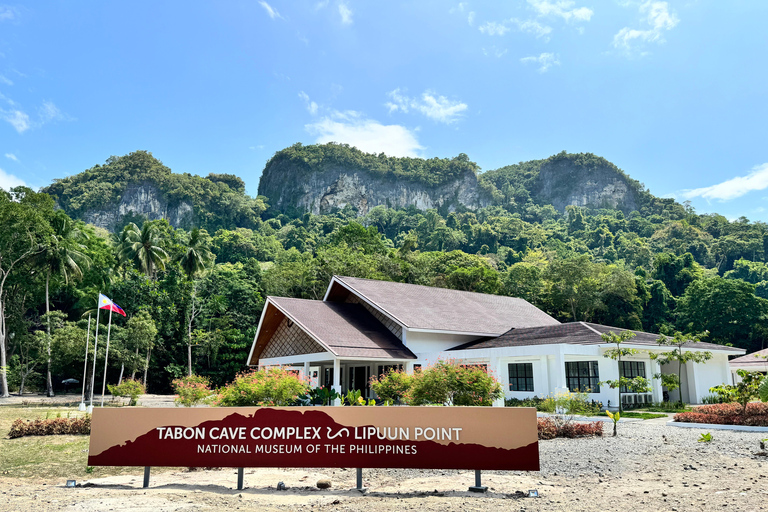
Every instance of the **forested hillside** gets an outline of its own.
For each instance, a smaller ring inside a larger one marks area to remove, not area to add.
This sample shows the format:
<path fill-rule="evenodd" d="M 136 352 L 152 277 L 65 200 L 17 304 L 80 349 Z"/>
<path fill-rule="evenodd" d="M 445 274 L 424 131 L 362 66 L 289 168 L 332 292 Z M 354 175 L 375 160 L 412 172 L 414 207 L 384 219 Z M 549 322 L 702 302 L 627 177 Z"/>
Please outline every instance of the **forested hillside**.
<path fill-rule="evenodd" d="M 170 380 L 192 370 L 222 385 L 242 369 L 267 295 L 321 299 L 332 274 L 381 279 L 522 297 L 563 321 L 581 320 L 655 332 L 710 332 L 706 340 L 756 350 L 765 346 L 768 311 L 768 234 L 764 222 L 730 221 L 719 215 L 699 215 L 688 206 L 656 198 L 636 184 L 637 211 L 568 207 L 561 211 L 540 201 L 539 174 L 547 160 L 518 164 L 480 175 L 496 197 L 494 206 L 451 212 L 377 206 L 361 217 L 351 206 L 324 215 L 279 213 L 242 192 L 240 179 L 175 175 L 145 152 L 137 152 L 53 184 L 47 194 L 22 188 L 0 193 L 0 312 L 7 323 L 0 330 L 10 388 L 45 389 L 49 360 L 53 384 L 70 377 L 81 379 L 87 319 L 101 290 L 127 311 L 127 318 L 113 317 L 108 383 L 133 374 L 146 379 L 151 392 L 168 391 Z M 136 179 L 157 181 L 171 200 L 192 200 L 197 225 L 175 228 L 163 220 L 129 223 L 115 234 L 84 224 L 77 215 L 119 194 L 120 188 Z M 579 172 L 608 168 L 593 155 L 560 155 L 552 159 L 582 159 Z M 230 199 L 250 212 L 242 222 L 225 206 Z"/>

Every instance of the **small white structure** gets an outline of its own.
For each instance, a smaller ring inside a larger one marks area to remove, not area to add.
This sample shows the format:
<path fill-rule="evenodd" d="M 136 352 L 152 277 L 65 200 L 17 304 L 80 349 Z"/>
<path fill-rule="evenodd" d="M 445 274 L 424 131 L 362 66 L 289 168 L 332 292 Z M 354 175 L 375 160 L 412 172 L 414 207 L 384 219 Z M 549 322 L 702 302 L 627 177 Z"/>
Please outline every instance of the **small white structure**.
<path fill-rule="evenodd" d="M 633 403 L 661 402 L 663 394 L 660 380 L 652 378 L 655 374 L 676 372 L 677 368 L 660 367 L 649 355 L 670 350 L 657 344 L 658 335 L 639 332 L 622 346 L 640 350 L 637 355 L 622 360 L 621 369 L 617 362 L 603 355 L 614 346 L 602 340 L 601 334 L 609 332 L 621 333 L 624 329 L 583 322 L 561 323 L 523 299 L 368 279 L 334 276 L 322 301 L 268 297 L 248 359 L 248 365 L 269 366 L 296 366 L 317 385 L 328 385 L 340 392 L 357 388 L 370 398 L 369 379 L 394 367 L 410 372 L 441 359 L 453 359 L 465 364 L 483 365 L 504 385 L 506 398 L 543 397 L 563 391 L 587 391 L 593 400 L 618 405 L 619 390 L 601 386 L 598 382 L 642 375 L 652 381 L 652 392 L 645 394 L 622 394 L 623 401 Z M 714 356 L 705 363 L 683 365 L 681 391 L 685 402 L 700 403 L 711 387 L 731 381 L 728 356 L 742 354 L 745 350 L 708 343 L 690 343 L 685 350 L 709 350 Z M 678 399 L 677 390 L 669 398 Z"/>
<path fill-rule="evenodd" d="M 731 360 L 729 363 L 731 374 L 731 379 L 730 383 L 734 385 L 741 381 L 741 377 L 737 374 L 738 370 L 744 370 L 752 372 L 759 372 L 764 374 L 768 374 L 768 349 L 764 349 Z"/>

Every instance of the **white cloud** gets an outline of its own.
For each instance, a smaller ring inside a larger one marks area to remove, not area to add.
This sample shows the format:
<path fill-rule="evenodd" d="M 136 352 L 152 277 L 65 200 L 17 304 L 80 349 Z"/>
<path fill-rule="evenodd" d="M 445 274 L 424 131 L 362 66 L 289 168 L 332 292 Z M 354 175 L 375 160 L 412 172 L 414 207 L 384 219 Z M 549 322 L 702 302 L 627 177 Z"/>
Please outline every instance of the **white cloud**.
<path fill-rule="evenodd" d="M 53 103 L 49 101 L 45 101 L 42 105 L 38 110 L 39 116 L 42 124 L 55 120 L 59 120 L 64 118 L 64 117 L 58 108 Z"/>
<path fill-rule="evenodd" d="M 9 79 L 6 77 L 2 75 L 0 75 L 0 83 L 2 83 L 6 85 L 11 86 L 13 85 L 13 82 Z"/>
<path fill-rule="evenodd" d="M 552 31 L 551 27 L 542 24 L 535 20 L 522 20 L 514 18 L 500 22 L 490 21 L 478 27 L 480 32 L 491 36 L 502 36 L 514 28 L 521 32 L 534 34 L 538 38 L 545 37 L 548 41 L 548 36 Z"/>
<path fill-rule="evenodd" d="M 16 162 L 18 162 L 19 161 L 17 157 L 14 154 L 10 153 L 5 153 L 5 157 Z"/>
<path fill-rule="evenodd" d="M 26 186 L 26 183 L 22 180 L 11 174 L 6 173 L 4 170 L 0 169 L 0 188 L 7 190 L 14 187 L 21 186 Z"/>
<path fill-rule="evenodd" d="M 512 23 L 522 32 L 534 34 L 537 38 L 546 37 L 552 32 L 552 28 L 548 26 L 540 24 L 540 23 L 534 20 L 521 20 L 513 18 L 509 21 Z"/>
<path fill-rule="evenodd" d="M 265 1 L 264 0 L 260 0 L 259 3 L 265 10 L 270 18 L 273 19 L 278 18 L 282 18 L 278 11 Z"/>
<path fill-rule="evenodd" d="M 23 111 L 16 109 L 12 109 L 10 110 L 0 110 L 0 116 L 7 122 L 11 124 L 18 133 L 23 133 L 31 127 L 29 116 Z"/>
<path fill-rule="evenodd" d="M 467 19 L 469 25 L 472 26 L 474 25 L 474 21 L 476 16 L 476 14 L 474 11 L 470 11 L 472 12 L 469 12 Z"/>
<path fill-rule="evenodd" d="M 399 87 L 387 94 L 391 101 L 385 103 L 390 113 L 397 111 L 401 111 L 407 113 L 411 110 L 419 112 L 431 119 L 447 124 L 457 121 L 468 108 L 466 104 L 460 101 L 453 101 L 430 90 L 425 91 L 420 98 L 413 98 L 406 96 Z"/>
<path fill-rule="evenodd" d="M 538 56 L 532 56 L 521 58 L 520 61 L 524 64 L 539 64 L 538 72 L 542 73 L 546 72 L 549 68 L 555 65 L 560 65 L 559 58 L 555 54 L 551 53 L 542 53 Z"/>
<path fill-rule="evenodd" d="M 341 17 L 342 24 L 352 24 L 353 22 L 352 16 L 353 12 L 346 3 L 340 2 L 338 6 L 339 13 Z"/>
<path fill-rule="evenodd" d="M 500 58 L 508 53 L 508 49 L 501 49 L 495 46 L 493 46 L 487 49 L 485 48 L 482 49 L 484 56 L 490 56 L 492 55 L 498 58 Z"/>
<path fill-rule="evenodd" d="M 310 100 L 309 96 L 303 91 L 299 92 L 299 96 L 305 103 L 307 109 L 310 114 L 315 115 L 318 110 L 318 106 L 316 102 Z"/>
<path fill-rule="evenodd" d="M 575 2 L 568 0 L 557 0 L 553 2 L 546 0 L 528 0 L 528 2 L 540 16 L 555 16 L 563 18 L 566 22 L 575 21 L 590 21 L 593 14 L 592 10 L 586 7 L 574 7 Z"/>
<path fill-rule="evenodd" d="M 669 10 L 669 3 L 661 1 L 648 1 L 640 5 L 639 11 L 643 16 L 642 21 L 649 27 L 645 29 L 634 29 L 629 27 L 625 27 L 615 34 L 612 45 L 617 49 L 621 49 L 628 52 L 632 50 L 635 44 L 656 43 L 660 44 L 665 42 L 663 35 L 664 31 L 668 31 L 675 27 L 679 22 L 677 16 Z"/>
<path fill-rule="evenodd" d="M 499 23 L 491 21 L 484 24 L 479 27 L 480 32 L 489 35 L 503 35 L 511 29 L 507 25 L 503 23 Z"/>
<path fill-rule="evenodd" d="M 348 144 L 368 153 L 377 153 L 382 152 L 391 156 L 408 156 L 415 157 L 420 156 L 420 151 L 424 149 L 419 143 L 414 132 L 403 126 L 397 125 L 384 125 L 375 120 L 365 118 L 361 113 L 352 111 L 335 112 L 314 123 L 305 125 L 306 132 L 316 137 L 315 142 L 320 143 L 335 142 Z"/>
<path fill-rule="evenodd" d="M 752 171 L 745 176 L 735 177 L 718 184 L 707 187 L 703 187 L 690 190 L 684 190 L 679 194 L 684 198 L 688 199 L 699 197 L 709 200 L 713 199 L 723 201 L 731 200 L 743 196 L 752 191 L 765 190 L 768 186 L 768 162 L 754 167 Z"/>
<path fill-rule="evenodd" d="M 16 16 L 16 11 L 12 8 L 8 6 L 0 6 L 0 21 L 13 20 Z"/>

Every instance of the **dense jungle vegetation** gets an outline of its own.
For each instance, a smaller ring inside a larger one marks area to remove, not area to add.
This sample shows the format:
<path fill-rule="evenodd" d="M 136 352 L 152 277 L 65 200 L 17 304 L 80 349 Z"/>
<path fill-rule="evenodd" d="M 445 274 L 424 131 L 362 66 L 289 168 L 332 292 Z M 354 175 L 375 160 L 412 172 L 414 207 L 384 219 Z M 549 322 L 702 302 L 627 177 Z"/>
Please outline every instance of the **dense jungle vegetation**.
<path fill-rule="evenodd" d="M 0 354 L 10 390 L 56 387 L 65 378 L 81 379 L 89 311 L 94 330 L 96 298 L 101 291 L 126 310 L 127 319 L 113 314 L 108 382 L 135 375 L 146 380 L 150 392 L 167 392 L 172 379 L 194 372 L 219 385 L 231 380 L 243 367 L 267 295 L 321 299 L 332 274 L 381 279 L 522 297 L 562 321 L 588 321 L 652 332 L 683 331 L 693 333 L 709 331 L 707 341 L 756 350 L 765 347 L 768 306 L 768 232 L 766 223 L 697 214 L 690 206 L 655 198 L 647 192 L 640 211 L 594 210 L 569 207 L 562 213 L 532 200 L 528 180 L 535 179 L 536 163 L 523 163 L 487 173 L 500 197 L 497 205 L 474 211 L 459 211 L 442 215 L 433 210 L 375 208 L 361 217 L 351 207 L 325 215 L 288 216 L 271 212 L 262 198 L 248 198 L 238 177 L 223 175 L 206 178 L 174 174 L 146 152 L 137 152 L 54 183 L 44 193 L 21 188 L 0 192 L 0 316 Z M 177 230 L 163 220 L 131 223 L 115 235 L 77 220 L 77 214 L 119 194 L 129 181 L 146 180 L 158 183 L 169 198 L 192 198 L 201 225 Z M 99 351 L 104 350 L 106 316 L 102 310 Z M 240 206 L 249 212 L 240 222 L 231 213 Z M 51 193 L 64 208 L 57 210 Z"/>

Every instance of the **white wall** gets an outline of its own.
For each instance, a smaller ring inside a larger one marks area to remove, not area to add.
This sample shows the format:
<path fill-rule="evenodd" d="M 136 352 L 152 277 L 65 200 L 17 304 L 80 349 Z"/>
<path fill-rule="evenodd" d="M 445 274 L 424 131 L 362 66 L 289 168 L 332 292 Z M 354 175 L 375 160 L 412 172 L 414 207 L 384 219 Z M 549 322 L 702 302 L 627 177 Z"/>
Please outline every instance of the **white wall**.
<path fill-rule="evenodd" d="M 726 354 L 713 354 L 713 358 L 706 362 L 698 364 L 690 362 L 686 364 L 686 368 L 688 376 L 693 375 L 694 379 L 689 379 L 689 398 L 692 403 L 701 403 L 704 397 L 713 394 L 709 389 L 722 384 L 730 384 L 731 380 L 730 371 Z"/>
<path fill-rule="evenodd" d="M 440 352 L 478 339 L 478 336 L 473 336 L 454 334 L 447 334 L 423 332 L 417 332 L 406 330 L 403 334 L 404 339 L 403 342 L 410 350 L 417 354 L 421 352 Z"/>

